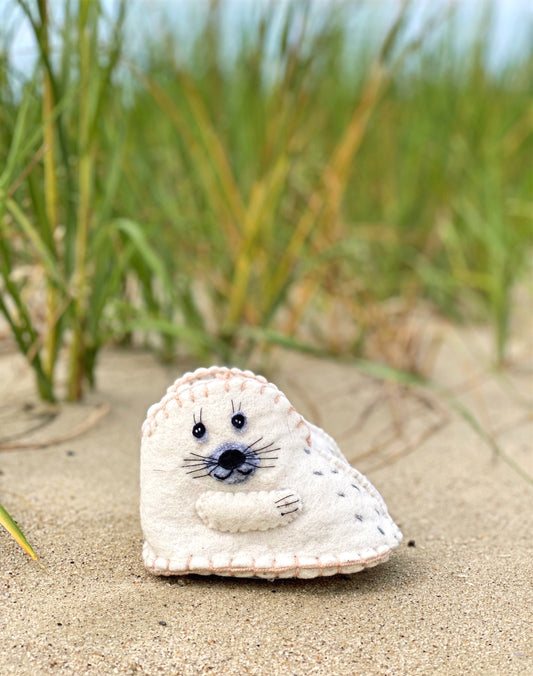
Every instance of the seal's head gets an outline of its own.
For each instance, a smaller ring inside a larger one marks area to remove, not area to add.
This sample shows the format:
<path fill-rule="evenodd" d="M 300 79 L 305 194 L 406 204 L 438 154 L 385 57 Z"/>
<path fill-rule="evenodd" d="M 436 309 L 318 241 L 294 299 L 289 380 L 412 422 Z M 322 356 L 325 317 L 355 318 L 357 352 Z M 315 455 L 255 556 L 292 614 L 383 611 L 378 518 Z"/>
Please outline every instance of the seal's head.
<path fill-rule="evenodd" d="M 298 414 L 278 388 L 250 372 L 224 368 L 216 368 L 188 374 L 174 384 L 160 402 L 149 409 L 147 418 L 143 426 L 143 451 L 159 464 L 161 471 L 182 474 L 189 491 L 195 494 L 208 488 L 237 487 L 249 490 L 264 490 L 276 487 L 294 451 L 311 442 L 310 432 L 302 416 Z"/>

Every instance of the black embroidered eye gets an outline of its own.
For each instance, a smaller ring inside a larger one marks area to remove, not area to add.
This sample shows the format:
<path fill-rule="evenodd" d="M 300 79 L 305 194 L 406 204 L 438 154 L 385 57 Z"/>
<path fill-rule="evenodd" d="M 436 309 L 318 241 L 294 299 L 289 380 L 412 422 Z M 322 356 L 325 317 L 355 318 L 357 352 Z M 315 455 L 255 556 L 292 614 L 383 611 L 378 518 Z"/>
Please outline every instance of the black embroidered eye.
<path fill-rule="evenodd" d="M 241 413 L 236 413 L 232 416 L 231 421 L 233 426 L 236 430 L 241 431 L 243 430 L 246 424 L 246 417 Z"/>
<path fill-rule="evenodd" d="M 205 425 L 201 422 L 197 422 L 194 426 L 192 430 L 192 433 L 194 437 L 198 439 L 202 439 L 205 435 L 206 433 L 206 429 Z"/>

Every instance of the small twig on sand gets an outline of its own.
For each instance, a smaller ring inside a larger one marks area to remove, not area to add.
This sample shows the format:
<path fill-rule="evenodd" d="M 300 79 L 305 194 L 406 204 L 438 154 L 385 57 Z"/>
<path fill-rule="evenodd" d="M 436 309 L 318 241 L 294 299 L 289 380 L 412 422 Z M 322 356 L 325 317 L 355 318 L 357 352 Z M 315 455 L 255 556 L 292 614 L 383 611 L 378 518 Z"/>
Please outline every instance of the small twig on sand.
<path fill-rule="evenodd" d="M 83 422 L 73 428 L 65 434 L 43 441 L 31 441 L 25 442 L 0 444 L 0 451 L 23 450 L 32 450 L 45 448 L 59 444 L 81 435 L 93 427 L 96 423 L 107 415 L 110 410 L 110 406 L 106 403 L 102 403 L 95 408 Z"/>

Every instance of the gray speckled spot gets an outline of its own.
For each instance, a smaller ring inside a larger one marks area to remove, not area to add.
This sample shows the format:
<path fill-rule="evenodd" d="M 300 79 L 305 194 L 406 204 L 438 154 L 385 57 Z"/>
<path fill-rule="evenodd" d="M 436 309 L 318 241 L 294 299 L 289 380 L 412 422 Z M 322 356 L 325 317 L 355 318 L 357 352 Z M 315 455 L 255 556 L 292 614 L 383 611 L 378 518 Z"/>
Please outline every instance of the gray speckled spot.
<path fill-rule="evenodd" d="M 334 474 L 338 474 L 338 470 L 337 469 L 333 469 L 330 471 Z"/>
<path fill-rule="evenodd" d="M 336 494 L 340 497 L 345 497 L 345 493 L 343 492 L 339 492 Z"/>
<path fill-rule="evenodd" d="M 307 448 L 305 448 L 303 449 L 305 453 L 309 455 L 310 453 L 311 455 L 311 450 Z"/>
<path fill-rule="evenodd" d="M 318 471 L 314 471 L 313 474 L 320 476 L 323 476 L 323 473 L 324 472 L 316 470 Z"/>
<path fill-rule="evenodd" d="M 379 526 L 377 528 L 379 532 L 383 535 L 385 535 L 385 533 L 383 529 Z"/>
<path fill-rule="evenodd" d="M 358 514 L 357 515 L 356 513 L 355 518 L 361 522 L 363 521 L 363 519 L 362 515 Z"/>
<path fill-rule="evenodd" d="M 360 492 L 360 488 L 355 484 L 351 484 L 352 488 L 353 487 Z"/>

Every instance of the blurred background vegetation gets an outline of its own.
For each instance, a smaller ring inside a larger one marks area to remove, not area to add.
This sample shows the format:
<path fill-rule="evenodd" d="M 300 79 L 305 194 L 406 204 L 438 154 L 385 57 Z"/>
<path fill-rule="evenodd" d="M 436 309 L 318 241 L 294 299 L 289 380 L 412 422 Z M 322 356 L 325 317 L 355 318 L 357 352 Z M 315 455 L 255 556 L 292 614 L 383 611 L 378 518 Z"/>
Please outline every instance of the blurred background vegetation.
<path fill-rule="evenodd" d="M 464 15 L 440 1 L 421 14 L 421 2 L 387 3 L 388 13 L 376 2 L 182 2 L 178 14 L 164 13 L 174 3 L 83 0 L 0 0 L 0 309 L 19 348 L 33 367 L 41 397 L 78 399 L 93 380 L 98 351 L 107 343 L 147 344 L 169 360 L 177 355 L 241 365 L 273 343 L 372 361 L 409 372 L 420 368 L 406 326 L 421 305 L 459 322 L 488 322 L 493 329 L 496 361 L 504 363 L 515 287 L 526 281 L 533 234 L 533 14 L 526 14 L 520 28 L 526 39 L 495 66 L 489 60 L 495 9 L 490 1 L 464 27 Z M 59 377 L 58 363 L 68 364 Z"/>

